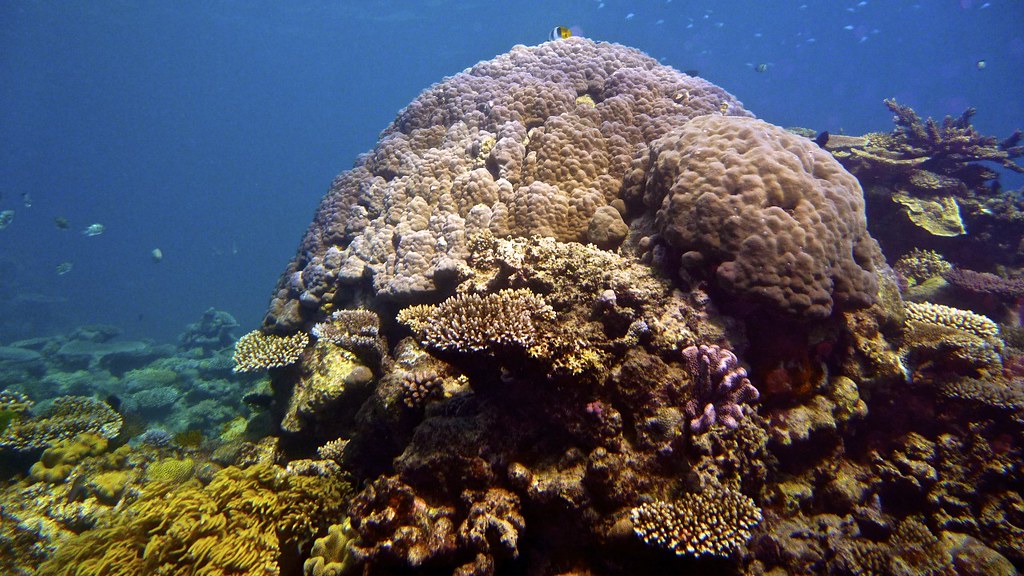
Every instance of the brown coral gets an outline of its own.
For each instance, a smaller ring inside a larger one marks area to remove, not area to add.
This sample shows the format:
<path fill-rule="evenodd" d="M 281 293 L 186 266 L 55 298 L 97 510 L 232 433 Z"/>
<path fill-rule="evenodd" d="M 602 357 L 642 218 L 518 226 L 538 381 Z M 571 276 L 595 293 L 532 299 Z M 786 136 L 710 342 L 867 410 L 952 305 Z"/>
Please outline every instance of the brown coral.
<path fill-rule="evenodd" d="M 824 318 L 837 306 L 846 309 L 862 307 L 873 303 L 877 286 L 874 269 L 883 262 L 879 248 L 866 231 L 863 194 L 857 181 L 833 158 L 810 141 L 759 120 L 738 117 L 706 116 L 690 121 L 653 143 L 642 189 L 643 203 L 657 210 L 657 223 L 669 244 L 683 255 L 683 263 L 711 268 L 719 285 L 733 295 L 751 303 L 760 303 L 777 312 L 803 318 Z"/>
<path fill-rule="evenodd" d="M 296 330 L 328 301 L 343 306 L 363 293 L 364 280 L 371 280 L 371 295 L 408 302 L 439 293 L 464 273 L 468 236 L 488 230 L 498 236 L 546 235 L 565 241 L 591 242 L 614 249 L 625 238 L 626 224 L 619 211 L 622 182 L 636 151 L 674 126 L 706 114 L 748 115 L 735 98 L 705 80 L 680 73 L 631 48 L 572 37 L 564 42 L 515 47 L 511 52 L 475 66 L 428 89 L 402 111 L 371 152 L 351 170 L 337 177 L 322 203 L 296 257 L 281 278 L 265 324 L 276 331 Z"/>

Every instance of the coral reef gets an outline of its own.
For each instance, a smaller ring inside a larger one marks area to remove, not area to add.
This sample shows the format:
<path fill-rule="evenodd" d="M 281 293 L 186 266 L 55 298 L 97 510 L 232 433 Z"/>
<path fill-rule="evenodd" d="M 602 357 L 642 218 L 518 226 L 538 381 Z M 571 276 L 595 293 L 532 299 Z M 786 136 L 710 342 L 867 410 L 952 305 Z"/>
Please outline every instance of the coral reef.
<path fill-rule="evenodd" d="M 933 250 L 923 250 L 916 248 L 900 257 L 893 266 L 894 271 L 911 286 L 922 284 L 928 280 L 942 276 L 952 269 L 952 265 L 939 254 Z"/>
<path fill-rule="evenodd" d="M 410 304 L 443 295 L 465 270 L 469 237 L 488 230 L 498 236 L 528 237 L 535 234 L 565 241 L 592 242 L 609 249 L 626 237 L 625 207 L 620 198 L 623 178 L 638 147 L 693 118 L 712 114 L 749 115 L 733 97 L 705 80 L 684 75 L 633 49 L 572 37 L 564 42 L 515 47 L 511 52 L 479 64 L 426 90 L 402 111 L 371 152 L 333 182 L 290 265 L 281 278 L 264 324 L 272 332 L 291 333 L 308 321 L 325 318 L 323 307 L 354 308 L 376 297 Z M 577 103 L 585 94 L 595 105 Z"/>
<path fill-rule="evenodd" d="M 529 290 L 517 289 L 483 295 L 475 294 L 459 294 L 435 306 L 423 305 L 404 308 L 396 318 L 420 335 L 423 344 L 438 350 L 468 353 L 479 352 L 496 352 L 509 347 L 528 348 L 533 344 L 536 336 L 535 319 L 554 319 L 553 311 L 542 298 Z"/>
<path fill-rule="evenodd" d="M 40 565 L 38 573 L 59 575 L 140 574 L 152 573 L 169 574 L 244 574 L 282 573 L 282 563 L 294 554 L 294 547 L 304 544 L 328 524 L 325 520 L 338 514 L 347 487 L 338 480 L 290 475 L 278 467 L 262 465 L 243 469 L 231 467 L 218 471 L 207 485 L 193 479 L 183 484 L 162 483 L 151 487 L 104 526 L 63 541 L 52 558 Z"/>
<path fill-rule="evenodd" d="M 985 164 L 995 163 L 1007 170 L 1021 172 L 1024 168 L 1013 161 L 1024 153 L 1020 129 L 1004 140 L 980 134 L 970 123 L 975 110 L 970 108 L 957 118 L 946 118 L 941 123 L 929 118 L 923 121 L 910 107 L 889 100 L 885 103 L 893 113 L 896 126 L 891 133 L 872 133 L 861 137 L 831 136 L 825 147 L 864 185 L 869 229 L 888 254 L 904 253 L 913 248 L 937 250 L 955 264 L 986 269 L 998 266 L 1019 266 L 1024 264 L 1024 253 L 1020 248 L 1020 229 L 1024 221 L 1024 202 L 1020 195 L 1001 191 L 998 172 Z"/>

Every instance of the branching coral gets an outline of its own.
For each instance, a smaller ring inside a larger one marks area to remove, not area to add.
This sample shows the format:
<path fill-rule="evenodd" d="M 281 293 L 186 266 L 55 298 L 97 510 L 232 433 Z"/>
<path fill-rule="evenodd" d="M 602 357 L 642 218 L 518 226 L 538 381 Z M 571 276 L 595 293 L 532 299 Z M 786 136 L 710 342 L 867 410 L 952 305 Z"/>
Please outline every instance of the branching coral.
<path fill-rule="evenodd" d="M 701 556 L 706 555 L 727 556 L 750 539 L 752 530 L 762 521 L 762 513 L 753 500 L 738 492 L 725 489 L 716 489 L 706 493 L 688 494 L 673 502 L 656 501 L 643 504 L 631 510 L 630 515 L 634 532 L 648 544 L 672 551 L 679 555 Z"/>
<path fill-rule="evenodd" d="M 56 399 L 47 407 L 31 418 L 22 419 L 11 423 L 0 436 L 0 447 L 4 447 L 24 451 L 50 446 L 62 440 L 72 439 L 80 433 L 93 433 L 108 438 L 116 438 L 122 427 L 122 417 L 104 402 L 84 396 L 64 396 Z"/>
<path fill-rule="evenodd" d="M 745 369 L 739 366 L 737 357 L 731 351 L 723 349 L 716 345 L 689 346 L 682 352 L 687 364 L 688 371 L 693 379 L 691 391 L 692 399 L 687 402 L 685 409 L 691 431 L 696 434 L 703 433 L 717 422 L 729 428 L 736 428 L 743 415 L 741 404 L 757 400 L 759 396 L 757 389 L 750 383 Z"/>
<path fill-rule="evenodd" d="M 946 117 L 940 124 L 930 118 L 923 122 L 914 110 L 891 99 L 886 99 L 885 104 L 894 114 L 895 129 L 894 136 L 903 156 L 930 158 L 924 167 L 945 174 L 965 179 L 962 170 L 953 169 L 971 162 L 984 161 L 995 162 L 1010 170 L 1024 173 L 1024 169 L 1011 160 L 1024 153 L 1024 147 L 1020 146 L 1021 134 L 1019 130 L 1002 142 L 994 137 L 981 135 L 972 126 L 971 119 L 976 112 L 975 108 L 969 108 L 958 118 Z"/>
<path fill-rule="evenodd" d="M 248 372 L 264 370 L 271 368 L 286 366 L 295 363 L 309 342 L 308 334 L 300 332 L 287 336 L 268 334 L 255 330 L 241 337 L 236 344 L 234 355 L 234 372 Z"/>
<path fill-rule="evenodd" d="M 374 312 L 363 309 L 339 310 L 332 313 L 330 321 L 321 322 L 314 325 L 311 331 L 312 335 L 319 340 L 324 340 L 347 349 L 374 363 L 378 362 L 386 353 L 386 345 L 380 334 L 380 319 Z"/>
<path fill-rule="evenodd" d="M 438 350 L 468 353 L 477 352 L 493 352 L 507 348 L 527 348 L 533 343 L 536 336 L 535 320 L 552 320 L 555 314 L 542 297 L 526 289 L 517 289 L 488 294 L 459 294 L 437 305 L 419 305 L 406 308 L 398 314 L 398 320 L 409 327 L 419 335 L 424 344 Z"/>
<path fill-rule="evenodd" d="M 921 284 L 932 278 L 939 277 L 952 269 L 952 265 L 937 252 L 933 250 L 914 249 L 900 257 L 892 267 L 911 286 Z"/>

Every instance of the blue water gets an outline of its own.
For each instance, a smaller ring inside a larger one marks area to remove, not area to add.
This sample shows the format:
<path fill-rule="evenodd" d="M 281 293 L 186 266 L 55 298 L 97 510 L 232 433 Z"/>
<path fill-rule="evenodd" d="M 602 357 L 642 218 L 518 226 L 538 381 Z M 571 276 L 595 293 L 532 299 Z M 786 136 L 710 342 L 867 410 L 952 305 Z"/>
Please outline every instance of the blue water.
<path fill-rule="evenodd" d="M 924 115 L 941 116 L 977 107 L 977 129 L 1003 138 L 1024 124 L 1024 1 L 931 0 L 657 1 L 475 2 L 438 0 L 354 2 L 68 2 L 11 0 L 0 3 L 0 210 L 15 209 L 15 221 L 0 233 L 0 341 L 63 331 L 82 323 L 116 323 L 131 336 L 170 340 L 210 306 L 232 312 L 247 329 L 257 326 L 277 278 L 286 265 L 331 179 L 369 148 L 398 111 L 428 85 L 518 45 L 542 42 L 554 25 L 570 26 L 586 37 L 632 45 L 681 70 L 694 69 L 739 97 L 751 111 L 771 122 L 853 134 L 892 128 L 882 98 L 895 97 Z M 92 222 L 107 226 L 104 234 L 88 238 L 80 232 Z M 54 217 L 67 217 L 72 229 L 58 230 Z M 69 274 L 55 273 L 62 261 L 74 264 Z M 160 248 L 165 259 L 155 264 L 149 255 Z M 32 207 L 23 206 L 23 193 L 31 195 Z"/>

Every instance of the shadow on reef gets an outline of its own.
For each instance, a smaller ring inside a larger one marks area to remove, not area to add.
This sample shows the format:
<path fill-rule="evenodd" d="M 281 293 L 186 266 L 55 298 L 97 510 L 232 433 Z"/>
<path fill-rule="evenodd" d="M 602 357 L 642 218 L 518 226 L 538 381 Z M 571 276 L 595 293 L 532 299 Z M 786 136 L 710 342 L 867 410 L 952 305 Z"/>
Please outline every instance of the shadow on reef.
<path fill-rule="evenodd" d="M 624 47 L 573 38 L 514 50 L 432 86 L 401 112 L 372 151 L 335 179 L 275 291 L 263 325 L 235 343 L 232 374 L 268 371 L 245 390 L 228 379 L 218 398 L 254 407 L 252 415 L 229 419 L 232 436 L 210 450 L 186 449 L 163 436 L 116 447 L 128 420 L 95 398 L 71 397 L 17 419 L 16 429 L 89 409 L 89 428 L 53 440 L 24 475 L 7 485 L 0 544 L 19 563 L 95 575 L 112 562 L 131 573 L 421 574 L 1015 574 L 1024 561 L 1022 438 L 1024 430 L 1024 341 L 1012 209 L 1017 200 L 998 192 L 978 161 L 997 161 L 1010 169 L 1019 149 L 1014 137 L 1001 145 L 974 133 L 967 116 L 938 125 L 891 103 L 900 118 L 895 134 L 814 141 L 753 118 L 731 94 Z M 879 231 L 887 249 L 915 225 L 957 232 L 952 209 L 976 204 L 978 223 L 945 239 L 970 245 L 997 236 L 984 271 L 939 253 L 938 244 L 909 247 L 890 268 L 872 234 L 873 195 L 888 195 L 893 229 Z M 183 392 L 178 371 L 151 373 L 153 362 L 91 355 L 74 368 L 128 382 Z M 25 358 L 24 382 L 48 382 L 48 368 Z M 7 411 L 25 413 L 25 398 L 10 391 Z M 151 405 L 136 393 L 123 402 L 138 411 Z M 100 336 L 73 349 L 112 346 Z M 175 478 L 175 486 L 157 485 L 150 478 Z M 929 181 L 944 190 L 922 198 Z"/>

